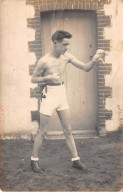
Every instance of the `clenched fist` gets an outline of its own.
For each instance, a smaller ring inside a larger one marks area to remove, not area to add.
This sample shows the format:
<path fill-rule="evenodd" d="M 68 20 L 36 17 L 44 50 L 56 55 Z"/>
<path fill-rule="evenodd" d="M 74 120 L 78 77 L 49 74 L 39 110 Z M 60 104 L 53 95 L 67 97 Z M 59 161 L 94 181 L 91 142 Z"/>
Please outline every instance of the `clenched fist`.
<path fill-rule="evenodd" d="M 98 49 L 96 52 L 95 56 L 93 57 L 93 61 L 96 62 L 100 62 L 104 64 L 105 63 L 104 59 L 105 61 L 105 55 L 107 55 L 107 52 L 101 49 Z"/>
<path fill-rule="evenodd" d="M 51 81 L 58 82 L 60 78 L 60 77 L 59 73 L 55 73 L 51 74 L 47 76 L 46 77 L 47 82 L 48 80 Z"/>

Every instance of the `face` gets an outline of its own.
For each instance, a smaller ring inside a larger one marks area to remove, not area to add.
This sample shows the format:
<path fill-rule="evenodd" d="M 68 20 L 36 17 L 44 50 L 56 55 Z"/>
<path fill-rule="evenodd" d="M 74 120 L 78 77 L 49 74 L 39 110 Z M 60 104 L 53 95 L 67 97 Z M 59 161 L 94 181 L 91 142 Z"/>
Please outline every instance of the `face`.
<path fill-rule="evenodd" d="M 65 38 L 61 41 L 56 41 L 54 42 L 55 50 L 58 54 L 63 55 L 68 49 L 69 44 L 69 40 Z"/>

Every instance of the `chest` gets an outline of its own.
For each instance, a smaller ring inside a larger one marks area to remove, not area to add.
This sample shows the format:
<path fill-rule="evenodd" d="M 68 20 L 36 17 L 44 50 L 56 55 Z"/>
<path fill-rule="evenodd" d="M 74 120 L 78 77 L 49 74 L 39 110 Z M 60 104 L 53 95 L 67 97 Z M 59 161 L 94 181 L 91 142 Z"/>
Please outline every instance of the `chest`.
<path fill-rule="evenodd" d="M 57 72 L 61 73 L 60 72 L 62 73 L 64 70 L 66 66 L 67 62 L 68 61 L 64 58 L 62 57 L 59 59 L 55 59 L 53 58 L 49 60 L 47 64 L 47 68 L 48 72 L 52 73 Z"/>

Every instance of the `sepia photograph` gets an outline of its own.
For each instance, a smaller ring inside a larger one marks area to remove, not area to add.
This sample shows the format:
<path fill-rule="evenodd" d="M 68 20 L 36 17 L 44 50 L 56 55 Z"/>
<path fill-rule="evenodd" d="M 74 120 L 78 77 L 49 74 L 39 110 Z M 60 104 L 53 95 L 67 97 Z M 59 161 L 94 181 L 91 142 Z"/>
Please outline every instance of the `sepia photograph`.
<path fill-rule="evenodd" d="M 123 144 L 122 140 L 123 126 L 123 38 L 123 0 L 0 0 L 0 190 L 3 192 L 123 192 L 123 158 Z"/>

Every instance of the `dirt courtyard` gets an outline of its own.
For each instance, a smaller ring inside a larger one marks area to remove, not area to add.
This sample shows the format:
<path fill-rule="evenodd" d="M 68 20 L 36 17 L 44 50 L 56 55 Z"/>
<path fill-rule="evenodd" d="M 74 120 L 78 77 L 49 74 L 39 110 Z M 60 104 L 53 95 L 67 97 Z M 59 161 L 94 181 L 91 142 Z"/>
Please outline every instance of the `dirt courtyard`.
<path fill-rule="evenodd" d="M 65 140 L 44 140 L 42 148 L 40 152 L 40 166 L 45 169 L 44 174 L 33 173 L 29 165 L 33 142 L 29 140 L 18 139 L 14 140 L 7 140 L 1 141 L 1 155 L 2 159 L 1 168 L 1 173 L 0 186 L 3 191 L 42 191 L 50 191 L 48 192 L 57 191 L 86 191 L 90 192 L 95 191 L 121 191 L 123 187 L 122 169 L 121 158 L 123 156 L 122 151 L 122 132 L 118 133 L 113 133 L 104 137 L 83 139 L 76 139 L 77 149 L 82 162 L 86 164 L 91 169 L 91 173 L 86 174 L 81 171 L 72 168 L 71 157 L 69 152 L 67 148 Z"/>

